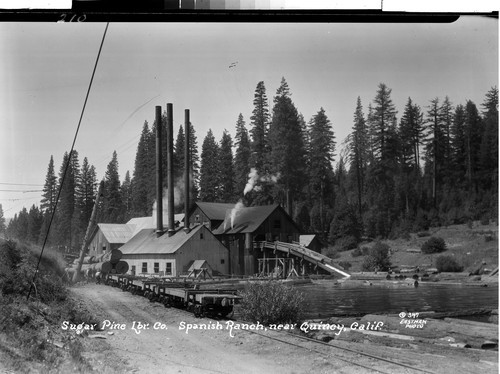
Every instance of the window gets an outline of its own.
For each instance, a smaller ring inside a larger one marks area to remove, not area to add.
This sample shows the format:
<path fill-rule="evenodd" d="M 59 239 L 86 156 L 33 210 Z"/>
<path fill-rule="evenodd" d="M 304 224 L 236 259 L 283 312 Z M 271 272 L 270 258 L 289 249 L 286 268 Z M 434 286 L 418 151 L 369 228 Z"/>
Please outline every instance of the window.
<path fill-rule="evenodd" d="M 201 232 L 200 235 L 200 240 L 203 240 L 204 236 L 203 237 L 203 232 Z"/>
<path fill-rule="evenodd" d="M 143 262 L 142 265 L 142 273 L 147 273 L 148 271 L 147 262 Z"/>
<path fill-rule="evenodd" d="M 167 262 L 166 264 L 166 268 L 165 275 L 172 275 L 172 262 Z"/>
<path fill-rule="evenodd" d="M 198 223 L 199 221 L 199 215 L 197 215 L 199 214 L 195 215 L 195 222 Z"/>
<path fill-rule="evenodd" d="M 225 260 L 223 259 L 221 259 L 221 264 L 224 264 L 225 262 Z"/>
<path fill-rule="evenodd" d="M 131 267 L 131 274 L 134 275 L 136 274 L 136 267 L 137 266 L 133 265 Z"/>
<path fill-rule="evenodd" d="M 155 262 L 154 265 L 154 273 L 159 273 L 159 263 Z"/>
<path fill-rule="evenodd" d="M 281 227 L 281 220 L 277 219 L 279 220 L 274 220 L 274 228 L 276 229 L 280 229 Z"/>

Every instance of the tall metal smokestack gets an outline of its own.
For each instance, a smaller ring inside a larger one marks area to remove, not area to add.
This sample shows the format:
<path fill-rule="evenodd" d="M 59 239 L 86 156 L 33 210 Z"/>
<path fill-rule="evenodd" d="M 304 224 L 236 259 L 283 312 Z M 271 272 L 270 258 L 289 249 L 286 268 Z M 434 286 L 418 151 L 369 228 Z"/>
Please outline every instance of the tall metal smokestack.
<path fill-rule="evenodd" d="M 161 147 L 162 143 L 162 121 L 161 114 L 162 116 L 161 106 L 155 106 L 156 134 L 156 226 L 157 224 L 156 232 L 157 238 L 163 234 L 163 214 L 162 207 L 163 209 L 162 190 L 163 179 L 162 176 L 162 151 Z"/>
<path fill-rule="evenodd" d="M 186 233 L 189 233 L 190 229 L 188 218 L 188 211 L 190 207 L 190 144 L 190 109 L 185 109 L 185 138 L 184 161 L 184 194 L 185 198 L 184 205 L 184 210 L 185 214 L 184 219 L 184 229 Z"/>
<path fill-rule="evenodd" d="M 174 181 L 173 158 L 173 103 L 167 103 L 167 169 L 168 177 L 167 175 L 168 195 L 168 236 L 172 236 L 175 232 L 174 221 Z"/>

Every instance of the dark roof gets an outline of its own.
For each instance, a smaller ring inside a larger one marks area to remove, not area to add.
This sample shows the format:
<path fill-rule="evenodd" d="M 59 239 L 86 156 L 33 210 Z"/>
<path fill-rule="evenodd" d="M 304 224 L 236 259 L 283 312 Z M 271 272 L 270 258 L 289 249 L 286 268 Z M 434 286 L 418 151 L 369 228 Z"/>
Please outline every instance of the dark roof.
<path fill-rule="evenodd" d="M 235 207 L 236 204 L 220 203 L 198 202 L 196 204 L 210 220 L 219 220 L 221 221 L 225 219 L 226 211 Z"/>
<path fill-rule="evenodd" d="M 194 235 L 194 234 L 203 229 L 209 232 L 203 225 L 199 225 L 192 228 L 190 232 L 186 234 L 186 232 L 182 229 L 177 230 L 175 234 L 169 237 L 167 233 L 165 233 L 161 236 L 157 238 L 155 229 L 143 229 L 140 231 L 125 244 L 118 249 L 124 254 L 170 254 L 175 252 Z"/>
<path fill-rule="evenodd" d="M 257 230 L 260 226 L 269 216 L 274 210 L 280 207 L 277 203 L 273 205 L 249 207 L 242 207 L 235 210 L 234 215 L 232 213 L 233 209 L 227 211 L 224 221 L 213 233 L 216 235 L 227 234 L 231 234 L 253 232 Z"/>

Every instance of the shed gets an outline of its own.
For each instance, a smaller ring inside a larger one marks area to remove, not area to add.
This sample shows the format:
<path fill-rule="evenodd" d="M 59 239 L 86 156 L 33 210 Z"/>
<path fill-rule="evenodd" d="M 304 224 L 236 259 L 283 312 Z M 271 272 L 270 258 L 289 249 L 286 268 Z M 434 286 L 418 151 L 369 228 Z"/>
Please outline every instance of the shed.
<path fill-rule="evenodd" d="M 212 231 L 218 228 L 225 218 L 227 210 L 234 208 L 235 204 L 200 202 L 196 202 L 193 206 L 188 215 L 190 225 L 205 224 Z"/>
<path fill-rule="evenodd" d="M 316 252 L 321 253 L 322 248 L 326 247 L 325 246 L 323 242 L 318 235 L 314 234 L 310 234 L 308 235 L 300 235 L 299 242 L 299 244 L 303 246 Z"/>
<path fill-rule="evenodd" d="M 92 238 L 89 247 L 89 255 L 93 256 L 97 256 L 118 248 L 131 239 L 133 232 L 133 226 L 125 224 L 98 223 L 94 230 L 91 237 Z"/>
<path fill-rule="evenodd" d="M 224 274 L 228 274 L 228 251 L 224 246 L 205 225 L 196 225 L 189 232 L 179 229 L 171 237 L 166 233 L 157 238 L 156 229 L 143 229 L 120 248 L 123 260 L 129 263 L 131 273 L 136 274 L 149 275 L 153 274 L 171 276 L 187 275 L 188 271 L 194 260 L 203 259 L 210 267 L 214 271 Z"/>
<path fill-rule="evenodd" d="M 272 205 L 248 207 L 240 207 L 228 210 L 224 221 L 214 233 L 224 244 L 229 250 L 231 259 L 230 264 L 230 272 L 239 275 L 252 275 L 256 273 L 258 260 L 262 254 L 257 248 L 254 248 L 254 242 L 266 241 L 270 242 L 275 241 L 279 241 L 292 243 L 299 240 L 300 230 L 298 226 L 280 205 L 276 204 Z"/>

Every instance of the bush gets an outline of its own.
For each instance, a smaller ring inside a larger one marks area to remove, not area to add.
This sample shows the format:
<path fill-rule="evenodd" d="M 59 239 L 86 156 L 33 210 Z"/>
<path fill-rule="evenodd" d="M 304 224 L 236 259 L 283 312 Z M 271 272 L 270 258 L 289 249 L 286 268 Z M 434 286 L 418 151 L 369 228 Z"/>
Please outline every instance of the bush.
<path fill-rule="evenodd" d="M 377 242 L 370 250 L 368 255 L 363 262 L 362 267 L 364 271 L 388 271 L 391 265 L 390 258 L 390 247 L 386 244 L 379 242 Z"/>
<path fill-rule="evenodd" d="M 335 241 L 335 245 L 339 248 L 340 251 L 344 251 L 356 248 L 359 240 L 357 239 L 353 236 L 345 236 Z"/>
<path fill-rule="evenodd" d="M 426 231 L 421 231 L 417 233 L 417 236 L 420 237 L 426 237 L 431 236 L 430 232 Z"/>
<path fill-rule="evenodd" d="M 440 255 L 436 260 L 436 267 L 439 272 L 460 272 L 463 270 L 463 266 L 459 265 L 457 261 L 451 256 L 447 255 Z"/>
<path fill-rule="evenodd" d="M 370 251 L 370 248 L 365 246 L 366 247 L 359 247 L 352 252 L 351 251 L 351 256 L 353 257 L 357 257 L 361 256 L 368 255 Z"/>
<path fill-rule="evenodd" d="M 350 262 L 346 261 L 340 261 L 339 264 L 344 270 L 348 271 L 352 266 L 352 264 Z"/>
<path fill-rule="evenodd" d="M 333 259 L 339 258 L 340 256 L 340 254 L 334 249 L 330 248 L 326 251 L 325 255 L 330 258 Z"/>
<path fill-rule="evenodd" d="M 242 294 L 241 306 L 241 318 L 254 322 L 258 321 L 264 325 L 275 324 L 298 323 L 302 316 L 303 296 L 300 292 L 280 282 L 274 281 L 265 281 L 267 282 L 249 283 Z"/>
<path fill-rule="evenodd" d="M 433 253 L 437 253 L 445 251 L 447 249 L 446 246 L 445 240 L 439 237 L 431 237 L 422 245 L 421 250 L 424 253 L 428 254 Z"/>

